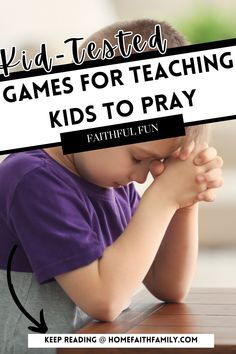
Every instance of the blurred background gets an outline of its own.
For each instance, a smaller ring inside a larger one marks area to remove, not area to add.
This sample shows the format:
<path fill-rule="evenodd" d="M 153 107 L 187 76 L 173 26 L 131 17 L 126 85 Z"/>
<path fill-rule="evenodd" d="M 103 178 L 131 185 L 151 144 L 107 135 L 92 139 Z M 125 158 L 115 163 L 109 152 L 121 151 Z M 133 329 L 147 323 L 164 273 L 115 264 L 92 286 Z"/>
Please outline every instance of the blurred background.
<path fill-rule="evenodd" d="M 19 55 L 21 50 L 26 49 L 28 58 L 32 58 L 39 49 L 40 43 L 47 43 L 50 56 L 61 52 L 65 53 L 65 62 L 70 62 L 69 52 L 63 41 L 70 37 L 86 37 L 95 31 L 115 21 L 142 18 L 150 18 L 167 21 L 179 30 L 192 43 L 198 43 L 236 37 L 236 24 L 235 20 L 236 0 L 176 0 L 87 0 L 50 1 L 42 0 L 38 2 L 27 0 L 20 1 L 2 2 L 1 7 L 0 37 L 1 39 L 0 48 L 5 48 L 9 50 L 12 46 L 17 46 Z M 220 287 L 236 287 L 236 151 L 236 120 L 212 124 L 212 142 L 224 160 L 224 175 L 225 183 L 219 194 L 215 203 L 202 203 L 200 211 L 200 252 L 197 270 L 193 285 L 197 286 Z M 145 185 L 136 185 L 141 194 L 151 180 L 150 178 Z"/>

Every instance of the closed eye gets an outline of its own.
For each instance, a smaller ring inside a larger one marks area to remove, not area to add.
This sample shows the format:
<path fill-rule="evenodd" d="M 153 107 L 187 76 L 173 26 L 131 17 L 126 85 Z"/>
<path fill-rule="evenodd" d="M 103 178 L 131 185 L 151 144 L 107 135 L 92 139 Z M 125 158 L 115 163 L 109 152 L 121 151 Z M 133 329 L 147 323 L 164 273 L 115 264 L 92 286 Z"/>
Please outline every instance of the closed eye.
<path fill-rule="evenodd" d="M 132 157 L 133 161 L 137 164 L 141 162 L 143 160 L 140 160 L 136 158 L 133 156 Z"/>

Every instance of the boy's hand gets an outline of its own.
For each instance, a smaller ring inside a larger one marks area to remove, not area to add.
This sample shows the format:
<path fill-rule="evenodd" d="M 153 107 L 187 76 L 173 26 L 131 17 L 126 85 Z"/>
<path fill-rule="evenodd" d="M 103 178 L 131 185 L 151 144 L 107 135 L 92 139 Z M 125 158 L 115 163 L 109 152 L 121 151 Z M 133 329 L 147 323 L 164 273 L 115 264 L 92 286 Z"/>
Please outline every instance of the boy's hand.
<path fill-rule="evenodd" d="M 179 159 L 183 161 L 187 159 L 191 154 L 194 151 L 195 145 L 194 141 L 191 141 L 191 142 L 180 147 L 175 151 L 172 153 L 171 157 L 179 158 Z M 159 160 L 153 160 L 150 165 L 150 171 L 154 179 L 155 178 L 157 177 L 164 171 L 165 167 L 164 162 Z M 203 148 L 205 148 L 209 145 L 205 144 L 204 143 Z"/>
<path fill-rule="evenodd" d="M 157 176 L 161 175 L 165 168 L 165 166 L 163 162 L 159 160 L 155 160 L 157 159 L 153 160 L 150 164 L 149 169 L 153 177 L 154 178 L 159 177 Z"/>
<path fill-rule="evenodd" d="M 183 208 L 191 206 L 198 201 L 205 201 L 209 202 L 214 200 L 217 188 L 223 184 L 222 172 L 221 168 L 223 164 L 222 158 L 217 155 L 217 152 L 214 148 L 205 146 L 201 151 L 192 150 L 188 157 L 181 160 L 180 158 L 172 157 L 168 158 L 164 163 L 152 161 L 153 172 L 156 166 L 156 171 L 158 176 L 157 183 L 162 185 L 166 191 L 166 195 L 168 196 L 177 202 L 178 208 Z M 190 153 L 194 145 L 188 149 Z M 154 178 L 154 185 L 156 184 Z"/>
<path fill-rule="evenodd" d="M 193 162 L 196 166 L 206 166 L 207 170 L 203 173 L 199 174 L 196 179 L 197 183 L 202 183 L 202 182 L 206 183 L 207 189 L 203 192 L 198 195 L 198 200 L 203 201 L 210 202 L 215 200 L 215 196 L 217 188 L 222 187 L 223 183 L 222 171 L 223 161 L 221 157 L 217 155 L 216 149 L 212 147 L 207 147 L 195 155 L 195 159 L 194 157 Z"/>
<path fill-rule="evenodd" d="M 174 157 L 178 158 L 183 161 L 187 159 L 193 151 L 195 147 L 195 142 L 193 141 L 189 142 L 191 143 L 185 144 L 177 149 L 172 155 Z M 208 144 L 204 144 L 206 145 Z M 205 147 L 207 146 L 203 146 Z"/>
<path fill-rule="evenodd" d="M 222 171 L 223 161 L 221 157 L 217 155 L 216 149 L 212 147 L 208 147 L 207 143 L 203 144 L 203 149 L 196 154 L 193 160 L 194 165 L 198 166 L 202 166 L 208 164 L 209 169 L 204 173 L 199 174 L 196 178 L 196 180 L 199 184 L 205 182 L 207 187 L 206 191 L 199 193 L 198 198 L 199 201 L 205 201 L 207 202 L 214 201 L 217 188 L 222 187 L 223 183 Z M 191 143 L 180 148 L 176 150 L 173 154 L 174 157 L 178 158 L 183 161 L 189 158 L 195 147 L 193 140 Z"/>

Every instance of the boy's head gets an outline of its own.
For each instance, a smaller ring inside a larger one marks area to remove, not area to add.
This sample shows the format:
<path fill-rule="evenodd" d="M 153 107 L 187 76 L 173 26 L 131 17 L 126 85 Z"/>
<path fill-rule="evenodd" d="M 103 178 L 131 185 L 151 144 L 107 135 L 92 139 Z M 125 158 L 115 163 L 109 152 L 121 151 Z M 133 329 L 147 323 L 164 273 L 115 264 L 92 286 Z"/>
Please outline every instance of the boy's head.
<path fill-rule="evenodd" d="M 72 154 L 70 158 L 71 158 L 78 174 L 82 177 L 90 182 L 102 187 L 117 187 L 128 184 L 133 181 L 140 183 L 144 183 L 150 170 L 150 166 L 152 162 L 165 159 L 171 156 L 181 144 L 183 138 L 179 137 L 135 144 L 121 146 Z"/>

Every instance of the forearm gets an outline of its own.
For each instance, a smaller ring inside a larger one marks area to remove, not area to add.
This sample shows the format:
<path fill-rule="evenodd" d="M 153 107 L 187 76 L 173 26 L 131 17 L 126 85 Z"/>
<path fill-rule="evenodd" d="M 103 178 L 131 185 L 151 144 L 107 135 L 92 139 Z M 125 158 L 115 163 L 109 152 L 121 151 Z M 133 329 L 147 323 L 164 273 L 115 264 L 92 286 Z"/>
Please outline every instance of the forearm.
<path fill-rule="evenodd" d="M 153 261 L 167 229 L 168 225 L 176 210 L 176 206 L 172 199 L 168 199 L 165 189 L 159 183 L 155 188 L 149 189 L 145 192 L 139 205 L 133 217 L 125 230 L 115 242 L 104 250 L 102 257 L 88 265 L 63 274 L 56 277 L 56 279 L 60 285 L 74 302 L 87 313 L 93 317 L 102 320 L 112 320 L 118 316 L 125 307 L 133 294 L 145 277 Z"/>
<path fill-rule="evenodd" d="M 122 307 L 133 294 L 136 289 L 140 285 L 148 271 L 154 259 L 166 231 L 169 223 L 175 212 L 175 207 L 165 199 L 165 194 L 161 189 L 158 198 L 158 203 L 156 195 L 153 195 L 153 208 L 149 195 L 147 199 L 143 197 L 139 206 L 134 216 L 123 234 L 117 239 L 115 243 L 106 249 L 98 264 L 99 270 L 99 277 L 101 288 L 105 289 L 107 301 L 113 301 L 117 309 Z"/>
<path fill-rule="evenodd" d="M 195 271 L 198 251 L 198 203 L 189 208 L 178 209 L 172 219 L 160 246 L 146 280 L 151 287 L 151 292 L 157 297 L 166 301 L 181 301 L 187 293 L 190 287 L 192 280 Z"/>

